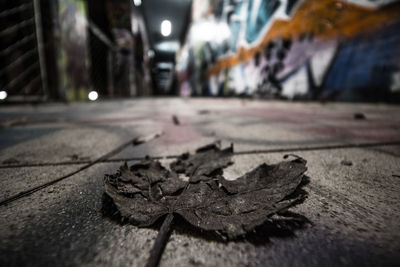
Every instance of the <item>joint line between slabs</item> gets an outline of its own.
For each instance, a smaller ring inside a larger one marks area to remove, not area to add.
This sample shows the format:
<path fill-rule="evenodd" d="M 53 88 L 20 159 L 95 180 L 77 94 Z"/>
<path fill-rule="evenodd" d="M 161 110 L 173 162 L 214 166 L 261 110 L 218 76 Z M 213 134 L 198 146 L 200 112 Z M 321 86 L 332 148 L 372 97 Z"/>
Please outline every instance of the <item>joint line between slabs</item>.
<path fill-rule="evenodd" d="M 14 201 L 34 193 L 58 182 L 68 178 L 98 163 L 133 161 L 144 159 L 144 157 L 118 159 L 110 159 L 108 158 L 118 153 L 126 147 L 130 145 L 136 146 L 149 141 L 160 136 L 157 134 L 152 136 L 143 142 L 138 142 L 138 137 L 134 138 L 95 160 L 88 163 L 77 170 L 60 177 L 54 180 L 19 193 L 0 202 L 0 206 L 6 205 Z M 325 150 L 336 149 L 361 148 L 385 146 L 396 145 L 400 145 L 400 141 L 394 141 L 396 142 L 373 143 L 368 143 L 348 144 L 327 146 L 313 147 L 274 149 L 243 151 L 234 153 L 234 155 L 241 155 L 257 154 L 274 153 L 285 152 L 306 151 Z M 0 168 L 32 167 L 37 166 L 52 166 L 74 164 L 83 164 L 78 162 L 64 162 L 60 164 L 52 163 L 46 165 L 45 163 L 41 164 L 34 164 L 22 166 L 0 166 Z M 160 157 L 162 156 L 150 157 L 154 159 L 171 159 L 179 157 L 179 155 L 171 155 Z"/>
<path fill-rule="evenodd" d="M 38 191 L 56 183 L 68 178 L 82 171 L 91 167 L 96 164 L 101 162 L 105 162 L 108 158 L 118 153 L 125 148 L 130 145 L 136 146 L 151 140 L 160 136 L 161 135 L 155 135 L 150 137 L 146 140 L 139 138 L 141 137 L 136 137 L 125 143 L 124 143 L 111 151 L 93 161 L 90 162 L 76 170 L 60 177 L 48 182 L 30 189 L 23 191 L 1 201 L 0 202 L 0 206 L 3 206 L 26 196 L 28 196 Z"/>
<path fill-rule="evenodd" d="M 233 152 L 233 154 L 238 156 L 243 155 L 261 154 L 274 153 L 285 152 L 308 151 L 329 150 L 340 149 L 363 148 L 373 147 L 388 146 L 396 146 L 400 145 L 400 141 L 394 141 L 396 142 L 374 143 L 363 143 L 349 144 L 326 146 L 304 147 L 297 147 L 276 149 L 254 150 Z M 134 157 L 130 158 L 120 158 L 110 159 L 102 162 L 110 162 L 139 161 L 145 159 L 145 157 Z M 167 156 L 153 156 L 155 157 L 150 156 L 151 159 L 172 159 L 177 158 L 181 155 L 171 155 Z"/>
<path fill-rule="evenodd" d="M 393 141 L 395 142 L 373 143 L 362 143 L 350 144 L 336 145 L 326 146 L 304 147 L 295 147 L 259 150 L 254 150 L 242 151 L 234 152 L 234 155 L 244 155 L 259 154 L 274 153 L 285 152 L 308 151 L 327 150 L 340 149 L 363 148 L 375 147 L 388 146 L 396 146 L 400 145 L 400 141 Z M 30 163 L 24 164 L 6 165 L 0 166 L 0 169 L 10 168 L 33 167 L 40 167 L 55 166 L 70 165 L 89 164 L 94 163 L 90 161 L 64 161 L 66 162 L 42 163 Z M 94 161 L 96 163 L 110 163 L 114 162 L 135 161 L 139 161 L 145 159 L 145 157 L 118 158 L 110 159 L 108 158 L 113 155 L 108 155 L 108 157 L 102 157 Z M 162 159 L 172 159 L 177 158 L 181 155 L 169 155 L 165 156 L 150 156 L 150 158 L 159 160 Z M 376 151 L 379 152 L 385 152 L 383 151 Z"/>

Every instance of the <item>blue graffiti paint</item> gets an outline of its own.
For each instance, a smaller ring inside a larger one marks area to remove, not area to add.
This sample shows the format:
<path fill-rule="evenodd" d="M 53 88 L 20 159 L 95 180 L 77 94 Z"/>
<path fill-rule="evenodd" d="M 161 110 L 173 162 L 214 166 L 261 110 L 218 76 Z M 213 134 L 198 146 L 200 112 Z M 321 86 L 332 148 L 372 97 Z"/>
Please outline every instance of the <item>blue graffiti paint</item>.
<path fill-rule="evenodd" d="M 356 36 L 342 43 L 331 69 L 327 75 L 323 93 L 324 96 L 334 95 L 340 100 L 356 101 L 369 100 L 383 100 L 390 95 L 390 87 L 392 80 L 392 73 L 400 71 L 400 63 L 398 60 L 400 57 L 400 48 L 399 50 L 400 38 L 399 32 L 400 26 L 400 22 L 383 29 L 359 36 Z"/>
<path fill-rule="evenodd" d="M 239 16 L 243 7 L 243 3 L 241 2 L 237 4 L 233 13 L 233 15 L 237 18 L 234 20 L 231 19 L 230 25 L 231 35 L 230 42 L 229 46 L 231 51 L 236 52 L 237 48 L 238 39 L 239 39 L 240 30 L 242 23 L 239 19 Z"/>
<path fill-rule="evenodd" d="M 271 17 L 280 5 L 280 0 L 260 0 L 261 2 L 259 7 L 257 11 L 255 19 L 252 16 L 253 5 L 255 4 L 255 0 L 250 0 L 248 7 L 248 14 L 246 24 L 247 28 L 246 29 L 246 42 L 250 43 L 254 42 L 259 36 L 263 27 L 267 24 Z"/>

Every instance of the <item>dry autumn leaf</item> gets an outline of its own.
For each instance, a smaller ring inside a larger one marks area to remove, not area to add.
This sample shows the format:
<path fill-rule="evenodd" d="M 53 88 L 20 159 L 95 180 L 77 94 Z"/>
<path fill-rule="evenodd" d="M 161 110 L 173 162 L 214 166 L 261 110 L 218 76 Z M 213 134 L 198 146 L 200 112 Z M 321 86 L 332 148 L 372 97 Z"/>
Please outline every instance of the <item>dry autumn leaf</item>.
<path fill-rule="evenodd" d="M 112 198 L 122 217 L 128 219 L 132 224 L 143 227 L 153 225 L 161 216 L 168 215 L 161 227 L 168 230 L 175 214 L 179 214 L 188 222 L 194 226 L 207 231 L 216 231 L 227 238 L 232 239 L 245 234 L 266 221 L 273 215 L 295 204 L 303 195 L 291 196 L 301 182 L 306 169 L 306 160 L 300 158 L 271 165 L 263 164 L 235 180 L 226 180 L 223 176 L 223 169 L 232 163 L 233 147 L 221 150 L 218 144 L 212 144 L 197 150 L 195 155 L 184 154 L 170 165 L 171 171 L 162 166 L 160 162 L 151 159 L 147 159 L 130 167 L 123 165 L 117 173 L 105 176 L 105 192 Z M 188 177 L 187 182 L 178 177 L 183 174 Z M 155 247 L 161 247 L 165 245 L 157 244 L 157 240 Z M 149 265 L 157 265 L 158 259 L 155 263 Z M 164 236 L 162 240 L 167 241 Z"/>

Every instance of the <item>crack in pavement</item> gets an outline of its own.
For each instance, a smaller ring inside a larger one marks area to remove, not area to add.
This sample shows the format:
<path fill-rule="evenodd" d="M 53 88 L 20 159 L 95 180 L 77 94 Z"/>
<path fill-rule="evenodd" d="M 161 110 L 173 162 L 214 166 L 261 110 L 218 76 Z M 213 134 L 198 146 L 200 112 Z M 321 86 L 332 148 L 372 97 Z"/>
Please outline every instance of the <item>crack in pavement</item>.
<path fill-rule="evenodd" d="M 322 146 L 302 147 L 276 148 L 278 149 L 251 150 L 234 152 L 234 155 L 264 154 L 269 153 L 309 151 L 327 150 L 340 149 L 363 148 L 375 147 L 388 146 L 396 146 L 400 145 L 400 141 L 394 141 L 392 142 L 362 143 L 351 143 L 339 145 L 326 145 Z M 56 162 L 30 163 L 16 164 L 0 165 L 0 169 L 10 168 L 31 167 L 38 167 L 55 166 L 70 165 L 89 164 L 93 162 L 89 160 L 82 160 L 80 161 L 70 161 Z M 146 158 L 145 156 L 141 157 L 116 158 L 112 159 L 106 158 L 99 159 L 94 162 L 100 163 L 134 161 L 138 161 L 142 160 Z M 172 159 L 177 158 L 181 155 L 170 155 L 166 156 L 149 156 L 153 159 Z M 139 139 L 135 138 L 131 143 L 138 142 Z M 387 151 L 376 150 L 376 152 L 385 153 Z M 399 155 L 392 153 L 391 156 L 399 157 Z M 133 145 L 138 145 L 147 142 L 146 141 Z"/>
<path fill-rule="evenodd" d="M 98 163 L 140 161 L 146 157 L 118 158 L 109 160 L 109 158 L 117 154 L 126 147 L 130 145 L 137 146 L 141 144 L 146 143 L 158 137 L 163 133 L 157 133 L 152 135 L 136 137 L 129 141 L 119 146 L 113 150 L 93 161 L 77 161 L 71 162 L 49 163 L 40 163 L 0 166 L 0 168 L 36 167 L 50 166 L 67 165 L 80 164 L 84 163 L 86 164 L 79 169 L 46 183 L 16 194 L 4 200 L 0 201 L 0 206 L 6 205 L 14 201 L 38 191 L 74 175 Z M 400 141 L 395 141 L 393 142 L 369 143 L 358 143 L 338 145 L 310 147 L 306 147 L 286 148 L 276 149 L 254 150 L 234 152 L 234 155 L 241 155 L 258 154 L 273 153 L 286 152 L 307 151 L 324 150 L 337 149 L 360 148 L 400 145 Z M 181 155 L 171 155 L 169 156 L 156 156 L 150 158 L 157 159 L 171 159 L 179 157 Z"/>
<path fill-rule="evenodd" d="M 110 157 L 114 156 L 125 148 L 130 145 L 136 146 L 150 141 L 161 136 L 162 133 L 151 134 L 153 135 L 135 137 L 127 142 L 122 144 L 111 151 L 107 153 L 93 161 L 90 162 L 76 170 L 46 183 L 40 185 L 24 191 L 22 191 L 12 196 L 0 201 L 0 206 L 3 206 L 26 196 L 28 196 L 38 191 L 47 187 L 70 177 L 84 170 L 89 168 L 98 163 L 103 162 Z"/>

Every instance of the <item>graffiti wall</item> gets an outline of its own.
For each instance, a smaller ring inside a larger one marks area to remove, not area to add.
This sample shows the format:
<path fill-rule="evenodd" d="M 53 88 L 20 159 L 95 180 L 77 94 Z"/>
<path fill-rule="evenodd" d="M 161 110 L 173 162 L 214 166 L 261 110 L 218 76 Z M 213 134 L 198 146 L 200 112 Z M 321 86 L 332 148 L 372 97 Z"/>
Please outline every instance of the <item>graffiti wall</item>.
<path fill-rule="evenodd" d="M 255 95 L 293 99 L 319 99 L 349 101 L 400 101 L 400 2 L 392 0 L 236 0 L 207 1 L 207 8 L 202 0 L 202 16 L 196 9 L 199 5 L 193 4 L 193 13 L 197 15 L 193 22 L 185 43 L 177 58 L 177 70 L 180 78 L 182 94 L 203 95 Z"/>

